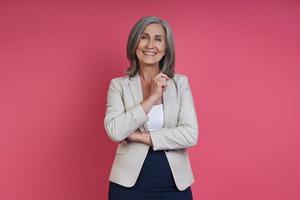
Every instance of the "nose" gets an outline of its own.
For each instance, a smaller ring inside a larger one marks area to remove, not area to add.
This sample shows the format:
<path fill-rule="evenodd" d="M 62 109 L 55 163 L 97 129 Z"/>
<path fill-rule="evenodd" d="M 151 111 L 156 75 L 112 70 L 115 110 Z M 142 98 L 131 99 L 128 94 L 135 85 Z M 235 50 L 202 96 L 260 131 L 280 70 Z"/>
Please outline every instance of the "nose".
<path fill-rule="evenodd" d="M 154 43 L 153 39 L 149 39 L 147 44 L 146 47 L 149 48 L 154 48 Z"/>

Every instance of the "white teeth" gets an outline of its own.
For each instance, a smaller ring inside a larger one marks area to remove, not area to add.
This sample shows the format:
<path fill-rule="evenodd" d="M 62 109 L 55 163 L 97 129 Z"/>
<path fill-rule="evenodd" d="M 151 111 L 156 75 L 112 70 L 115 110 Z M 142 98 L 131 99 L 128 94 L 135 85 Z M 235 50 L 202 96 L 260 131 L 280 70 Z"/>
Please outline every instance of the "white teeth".
<path fill-rule="evenodd" d="M 143 53 L 147 55 L 155 55 L 155 53 L 154 52 L 150 52 L 144 51 Z"/>

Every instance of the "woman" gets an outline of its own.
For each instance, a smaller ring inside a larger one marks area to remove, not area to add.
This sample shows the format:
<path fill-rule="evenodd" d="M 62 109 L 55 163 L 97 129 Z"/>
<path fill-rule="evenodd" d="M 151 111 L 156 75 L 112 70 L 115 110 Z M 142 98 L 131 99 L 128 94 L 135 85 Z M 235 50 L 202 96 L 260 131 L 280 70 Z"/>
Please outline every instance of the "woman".
<path fill-rule="evenodd" d="M 192 96 L 187 77 L 183 75 L 174 74 L 175 55 L 172 32 L 167 22 L 155 16 L 141 18 L 132 29 L 128 37 L 127 50 L 127 56 L 130 62 L 130 66 L 127 71 L 127 76 L 111 79 L 107 99 L 107 108 L 104 123 L 107 134 L 114 141 L 119 142 L 110 175 L 109 200 L 129 199 L 138 200 L 150 199 L 169 200 L 192 200 L 192 192 L 190 187 L 194 181 L 187 150 L 190 147 L 196 145 L 198 138 L 198 124 Z"/>

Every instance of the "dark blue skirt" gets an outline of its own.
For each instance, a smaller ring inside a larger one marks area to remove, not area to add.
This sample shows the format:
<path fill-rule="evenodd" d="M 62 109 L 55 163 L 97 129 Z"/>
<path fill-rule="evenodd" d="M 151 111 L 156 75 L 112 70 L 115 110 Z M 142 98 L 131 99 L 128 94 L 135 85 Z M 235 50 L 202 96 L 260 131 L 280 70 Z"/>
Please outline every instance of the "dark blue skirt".
<path fill-rule="evenodd" d="M 136 183 L 133 187 L 128 188 L 117 184 L 113 182 L 109 182 L 109 200 L 122 200 L 126 199 L 135 200 L 157 200 L 155 199 L 164 200 L 192 200 L 192 192 L 190 187 L 189 187 L 183 191 L 179 191 L 176 186 L 174 181 L 170 167 L 164 150 L 153 151 L 152 147 L 150 147 L 142 168 Z"/>

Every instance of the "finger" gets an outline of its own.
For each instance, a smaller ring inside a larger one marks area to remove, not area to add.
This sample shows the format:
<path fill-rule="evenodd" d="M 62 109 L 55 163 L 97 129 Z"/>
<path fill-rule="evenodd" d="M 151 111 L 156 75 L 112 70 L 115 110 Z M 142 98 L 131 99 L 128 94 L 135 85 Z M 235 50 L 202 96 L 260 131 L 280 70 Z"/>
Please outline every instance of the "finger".
<path fill-rule="evenodd" d="M 165 86 L 163 86 L 163 91 L 164 93 L 167 89 L 167 87 Z"/>
<path fill-rule="evenodd" d="M 167 85 L 167 81 L 165 80 L 155 80 L 155 85 L 159 86 L 163 84 L 166 85 Z"/>
<path fill-rule="evenodd" d="M 166 75 L 162 73 L 159 73 L 158 75 L 153 78 L 159 78 L 159 79 L 163 78 L 167 80 L 171 79 Z"/>
<path fill-rule="evenodd" d="M 167 84 L 168 82 L 168 80 L 163 79 L 158 81 L 161 83 Z"/>
<path fill-rule="evenodd" d="M 156 82 L 163 83 L 168 83 L 166 82 L 170 81 L 164 78 L 159 78 L 155 80 Z"/>
<path fill-rule="evenodd" d="M 164 78 L 168 80 L 170 79 L 168 76 L 162 73 L 159 73 L 159 77 L 162 78 Z"/>
<path fill-rule="evenodd" d="M 161 86 L 165 86 L 166 87 L 168 83 L 169 82 L 163 81 L 157 83 L 159 84 L 157 85 Z"/>
<path fill-rule="evenodd" d="M 126 143 L 127 145 L 127 141 L 125 140 L 121 141 L 121 143 L 125 145 Z"/>

